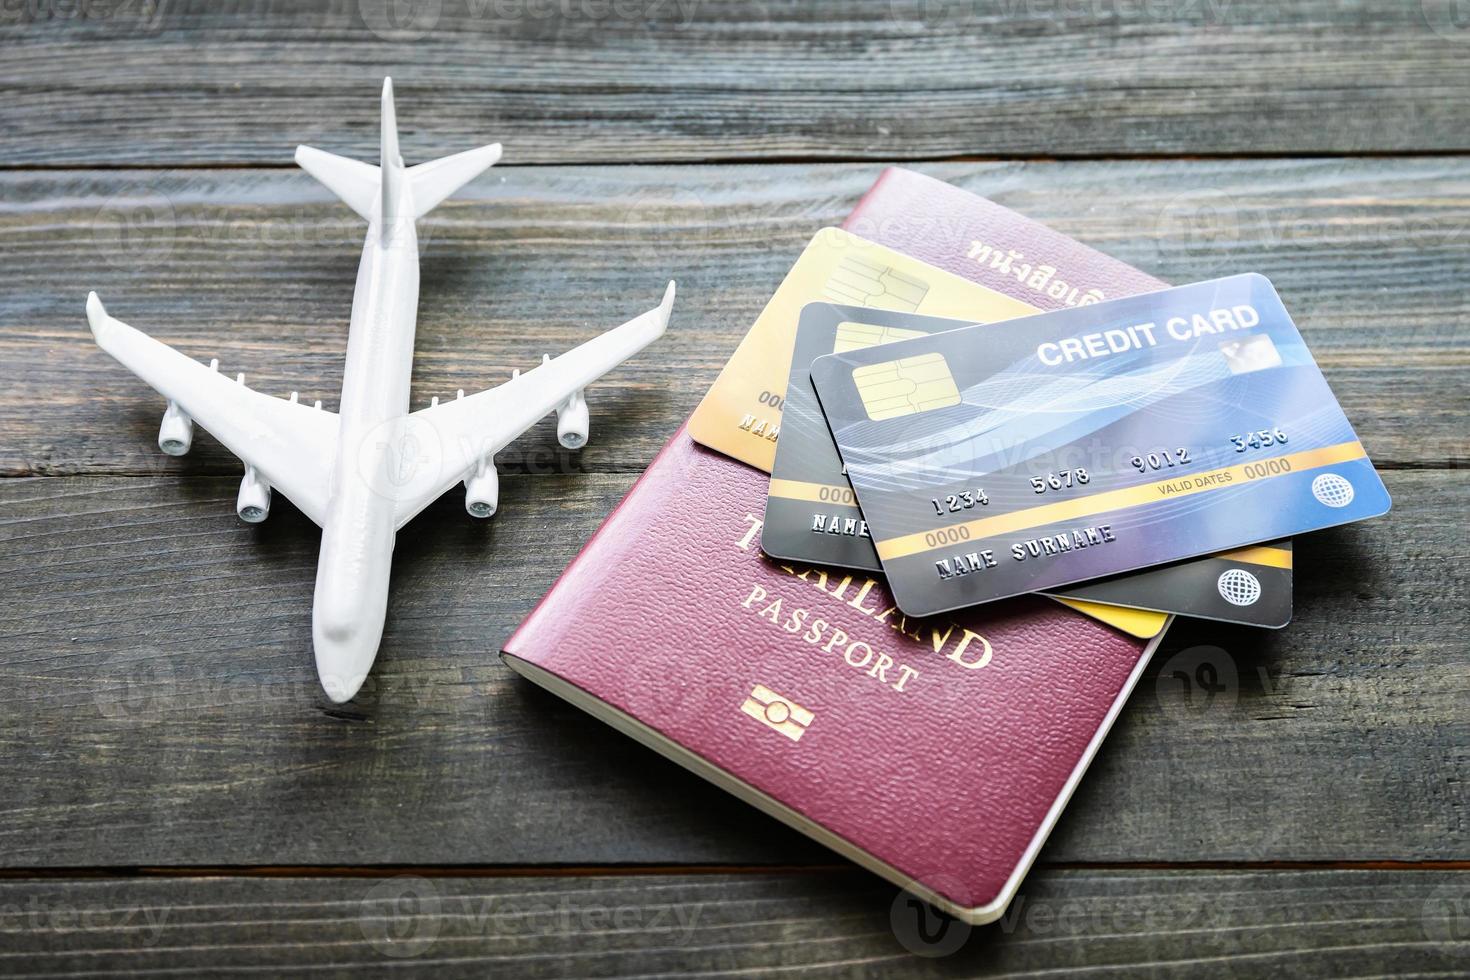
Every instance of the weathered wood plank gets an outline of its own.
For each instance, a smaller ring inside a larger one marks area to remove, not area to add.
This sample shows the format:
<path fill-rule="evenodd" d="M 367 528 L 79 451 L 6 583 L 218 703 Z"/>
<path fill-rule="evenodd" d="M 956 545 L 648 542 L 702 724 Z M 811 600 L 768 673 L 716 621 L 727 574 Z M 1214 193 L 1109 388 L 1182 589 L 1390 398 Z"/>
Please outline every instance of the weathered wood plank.
<path fill-rule="evenodd" d="M 204 360 L 214 356 L 267 392 L 299 391 L 335 406 L 361 231 L 358 220 L 304 174 L 266 171 L 0 173 L 0 245 L 8 288 L 0 297 L 0 354 L 8 383 L 0 389 L 0 474 L 236 473 L 238 464 L 207 437 L 184 463 L 156 451 L 158 399 L 92 344 L 82 311 L 86 290 L 96 287 L 115 314 Z M 662 341 L 593 389 L 593 437 L 588 449 L 572 457 L 557 450 L 548 423 L 500 457 L 507 470 L 639 471 L 694 405 L 816 227 L 840 221 L 879 171 L 866 166 L 531 168 L 496 170 L 427 221 L 414 401 L 482 387 L 652 305 L 670 276 L 682 285 L 673 328 Z M 1414 466 L 1470 462 L 1464 419 L 1470 411 L 1464 326 L 1470 311 L 1470 157 L 1423 160 L 1198 161 L 926 166 L 1161 276 L 1180 283 L 1250 269 L 1273 277 L 1379 465 Z"/>
<path fill-rule="evenodd" d="M 708 0 L 542 3 L 532 0 L 429 0 L 409 6 L 380 0 L 210 4 L 203 0 L 32 0 L 0 14 L 0 83 L 11 95 L 0 109 L 8 165 L 287 163 L 297 142 L 322 143 L 376 157 L 378 119 L 375 89 L 384 73 L 397 77 L 406 156 L 413 160 L 500 139 L 513 163 L 819 158 L 916 159 L 961 155 L 1018 156 L 1465 150 L 1470 111 L 1469 28 L 1452 2 L 1211 0 L 1156 3 L 970 2 L 887 0 L 712 2 Z"/>
<path fill-rule="evenodd" d="M 547 694 L 519 681 L 498 663 L 495 651 L 634 478 L 632 475 L 508 475 L 495 522 L 471 523 L 454 494 L 429 509 L 399 543 L 387 630 L 373 677 L 355 705 L 335 710 L 319 695 L 308 644 L 317 533 L 287 505 L 265 525 L 242 526 L 232 514 L 235 482 L 222 478 L 45 478 L 0 480 L 0 867 L 262 864 L 822 863 L 832 856 Z M 1182 623 L 1152 665 L 1042 857 L 1050 861 L 1463 860 L 1468 827 L 1463 778 L 1470 744 L 1470 674 L 1466 670 L 1469 486 L 1457 470 L 1389 472 L 1396 508 L 1388 518 L 1299 540 L 1296 622 L 1279 632 Z"/>
<path fill-rule="evenodd" d="M 974 930 L 952 922 L 921 940 L 916 909 L 879 879 L 856 873 L 571 877 L 197 878 L 0 881 L 0 972 L 17 977 L 191 973 L 374 976 L 414 970 L 447 977 L 514 976 L 527 978 L 730 974 L 868 977 L 1009 977 L 1089 970 L 1110 975 L 1196 978 L 1462 976 L 1470 959 L 1470 873 L 1446 871 L 1113 871 L 1040 869 L 1032 874 L 1005 919 Z"/>

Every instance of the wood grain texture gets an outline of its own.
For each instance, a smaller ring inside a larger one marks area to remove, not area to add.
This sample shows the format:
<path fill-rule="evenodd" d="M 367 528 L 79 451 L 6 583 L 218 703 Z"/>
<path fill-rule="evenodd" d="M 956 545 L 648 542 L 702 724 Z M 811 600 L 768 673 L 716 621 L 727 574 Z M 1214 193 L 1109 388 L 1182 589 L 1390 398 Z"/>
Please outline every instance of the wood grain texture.
<path fill-rule="evenodd" d="M 265 525 L 243 526 L 232 513 L 235 482 L 226 478 L 19 478 L 0 481 L 0 867 L 18 868 L 159 865 L 830 863 L 833 856 L 560 701 L 512 677 L 495 652 L 632 481 L 632 475 L 508 475 L 495 522 L 472 523 L 454 494 L 431 507 L 400 542 L 384 644 L 363 696 L 341 709 L 320 695 L 309 651 L 310 604 L 318 537 L 308 521 L 285 505 Z M 1297 620 L 1279 633 L 1184 622 L 1158 654 L 1042 855 L 1048 861 L 1452 860 L 1466 857 L 1470 679 L 1465 670 L 1468 486 L 1458 471 L 1389 472 L 1396 508 L 1388 518 L 1307 537 L 1297 543 Z"/>
<path fill-rule="evenodd" d="M 298 141 L 376 157 L 378 117 L 376 89 L 385 73 L 397 78 L 406 157 L 413 161 L 499 139 L 512 163 L 1015 156 L 1466 150 L 1470 106 L 1470 24 L 1453 1 L 1161 0 L 1154 2 L 1039 0 L 750 0 L 582 0 L 549 4 L 540 0 L 318 0 L 300 5 L 251 0 L 221 5 L 199 0 L 31 0 L 0 13 L 7 165 L 287 164 Z"/>
<path fill-rule="evenodd" d="M 155 449 L 160 400 L 92 344 L 82 312 L 86 291 L 95 287 L 115 315 L 228 372 L 244 371 L 251 385 L 282 396 L 294 388 L 335 408 L 362 226 L 304 173 L 266 171 L 0 173 L 0 249 L 9 288 L 0 296 L 0 352 L 7 382 L 0 390 L 0 474 L 235 474 L 239 463 L 205 436 L 186 462 L 171 461 Z M 498 383 L 516 366 L 528 366 L 656 303 L 666 278 L 681 282 L 673 327 L 658 344 L 592 388 L 593 440 L 579 455 L 558 451 L 548 422 L 500 455 L 502 468 L 521 471 L 637 472 L 691 410 L 814 230 L 840 221 L 880 170 L 861 166 L 497 168 L 424 222 L 425 251 L 413 404 Z M 1383 466 L 1461 465 L 1470 459 L 1467 322 L 1470 301 L 1470 157 L 1421 160 L 1203 161 L 940 165 L 921 168 L 980 192 L 1173 282 L 1186 282 L 1249 269 L 1272 277 L 1377 463 Z"/>
<path fill-rule="evenodd" d="M 1455 0 L 830 0 L 306 0 L 31 0 L 0 5 L 0 262 L 0 689 L 0 975 L 203 974 L 610 976 L 731 973 L 869 976 L 1462 976 L 1470 971 L 1470 871 L 1360 868 L 1376 862 L 1459 862 L 1470 856 L 1470 677 L 1466 671 L 1470 417 L 1470 155 L 1470 59 L 1470 21 Z M 1253 269 L 1273 278 L 1396 497 L 1389 518 L 1297 541 L 1297 620 L 1281 633 L 1181 622 L 1159 652 L 1007 916 L 946 957 L 913 957 L 896 890 L 505 671 L 495 652 L 698 399 L 815 228 L 840 221 L 886 161 L 908 159 L 1173 282 Z M 681 282 L 673 330 L 593 390 L 592 445 L 568 455 L 545 422 L 503 453 L 502 513 L 490 524 L 470 522 L 456 493 L 432 506 L 400 540 L 384 649 L 361 697 L 339 708 L 319 693 L 308 645 L 318 531 L 284 502 L 265 526 L 241 526 L 232 513 L 239 463 L 204 434 L 184 461 L 157 453 L 158 400 L 90 342 L 81 305 L 95 287 L 116 315 L 271 392 L 336 401 L 362 225 L 290 163 L 297 142 L 375 159 L 381 76 L 393 74 L 409 163 L 499 139 L 506 162 L 421 224 L 426 245 L 413 401 L 489 385 L 653 304 L 668 277 Z M 271 877 L 262 867 L 357 868 L 352 877 Z M 384 866 L 438 866 L 428 877 L 388 877 Z"/>
<path fill-rule="evenodd" d="M 528 978 L 697 975 L 884 977 L 1028 977 L 1090 969 L 1101 975 L 1204 978 L 1462 976 L 1470 963 L 1470 873 L 1428 871 L 1277 871 L 1271 872 L 1038 870 L 1000 922 L 972 930 L 953 922 L 928 945 L 918 940 L 917 915 L 895 889 L 869 876 L 850 873 L 755 875 L 671 875 L 547 878 L 217 878 L 0 881 L 0 972 L 17 977 L 159 974 L 397 976 L 407 969 L 444 977 L 514 976 Z"/>

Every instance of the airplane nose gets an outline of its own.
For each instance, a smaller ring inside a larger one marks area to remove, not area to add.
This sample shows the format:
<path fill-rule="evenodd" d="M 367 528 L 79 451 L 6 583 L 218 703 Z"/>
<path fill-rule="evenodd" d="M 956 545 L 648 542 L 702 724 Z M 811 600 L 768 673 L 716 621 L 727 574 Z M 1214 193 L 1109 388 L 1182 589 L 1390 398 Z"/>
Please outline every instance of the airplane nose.
<path fill-rule="evenodd" d="M 317 615 L 313 618 L 313 642 L 315 661 L 322 688 L 334 703 L 344 703 L 356 695 L 364 683 L 373 664 L 381 640 L 382 624 L 373 625 L 360 619 L 346 619 Z"/>
<path fill-rule="evenodd" d="M 385 533 L 366 542 L 351 540 L 344 542 L 340 527 L 356 528 L 349 519 L 329 520 L 324 530 L 312 616 L 312 629 L 315 663 L 323 689 L 334 703 L 342 703 L 357 695 L 374 663 L 382 638 L 386 616 L 389 573 L 393 540 L 390 526 L 384 523 Z"/>

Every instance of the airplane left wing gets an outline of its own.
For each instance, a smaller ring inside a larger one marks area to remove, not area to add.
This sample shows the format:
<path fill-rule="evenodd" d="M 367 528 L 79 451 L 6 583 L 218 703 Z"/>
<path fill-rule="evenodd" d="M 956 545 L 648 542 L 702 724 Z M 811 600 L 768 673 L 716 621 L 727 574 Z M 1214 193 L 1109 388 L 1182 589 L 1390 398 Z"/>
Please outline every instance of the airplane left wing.
<path fill-rule="evenodd" d="M 437 464 L 423 479 L 418 479 L 398 498 L 395 524 L 399 528 L 455 484 L 472 474 L 478 466 L 531 426 L 580 393 L 582 389 L 665 333 L 675 294 L 675 284 L 671 281 L 659 306 L 498 387 L 407 415 L 405 434 L 422 458 L 433 459 Z"/>
<path fill-rule="evenodd" d="M 325 520 L 338 432 L 338 415 L 254 391 L 107 314 L 95 292 L 88 296 L 87 313 L 97 344 L 208 431 L 249 466 L 253 466 L 270 486 L 279 490 L 319 526 Z"/>

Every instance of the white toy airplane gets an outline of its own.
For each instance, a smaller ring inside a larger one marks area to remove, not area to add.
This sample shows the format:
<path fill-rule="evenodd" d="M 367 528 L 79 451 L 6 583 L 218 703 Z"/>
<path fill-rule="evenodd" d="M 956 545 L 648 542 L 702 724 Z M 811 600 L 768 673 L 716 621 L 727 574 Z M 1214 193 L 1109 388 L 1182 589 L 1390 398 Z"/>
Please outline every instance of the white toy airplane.
<path fill-rule="evenodd" d="M 499 491 L 493 455 L 553 410 L 558 414 L 558 438 L 569 449 L 586 442 L 589 420 L 582 389 L 664 333 L 676 291 L 671 281 L 659 306 L 495 388 L 412 413 L 408 412 L 419 281 L 418 252 L 414 222 L 499 159 L 502 147 L 494 144 L 407 168 L 399 154 L 390 78 L 382 91 L 381 162 L 379 168 L 300 145 L 295 160 L 369 222 L 352 308 L 339 415 L 314 407 L 261 394 L 217 372 L 217 360 L 206 366 L 108 315 L 95 291 L 88 296 L 87 315 L 97 343 L 168 400 L 158 441 L 165 453 L 180 456 L 189 450 L 196 420 L 245 463 L 236 512 L 248 523 L 266 518 L 272 489 L 278 489 L 323 529 L 313 611 L 313 642 L 319 678 L 333 702 L 347 701 L 359 690 L 375 658 L 383 630 L 395 532 L 445 491 L 463 480 L 468 513 L 480 519 L 495 513 Z"/>

